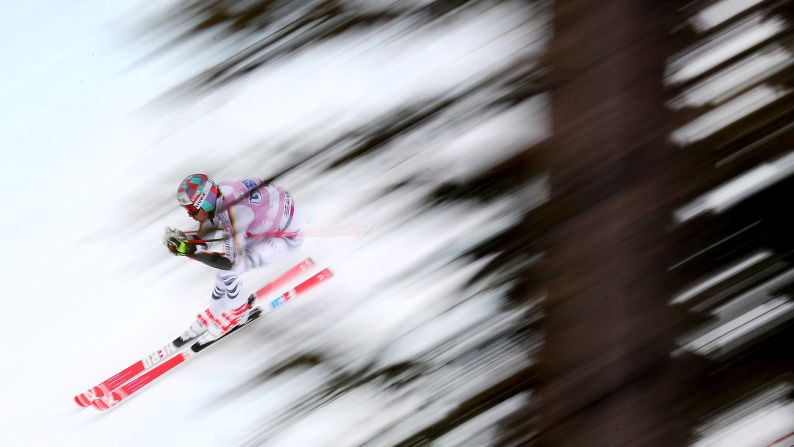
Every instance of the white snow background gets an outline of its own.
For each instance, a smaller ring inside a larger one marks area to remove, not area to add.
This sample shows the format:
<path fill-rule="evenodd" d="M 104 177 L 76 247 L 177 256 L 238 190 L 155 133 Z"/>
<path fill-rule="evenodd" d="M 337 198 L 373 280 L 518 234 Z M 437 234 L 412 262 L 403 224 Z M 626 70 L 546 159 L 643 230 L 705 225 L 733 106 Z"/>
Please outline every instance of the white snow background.
<path fill-rule="evenodd" d="M 479 119 L 478 124 L 452 134 L 416 136 L 399 141 L 401 158 L 379 155 L 320 176 L 310 165 L 279 180 L 302 204 L 315 228 L 370 225 L 367 235 L 312 238 L 296 256 L 245 276 L 248 285 L 261 284 L 308 255 L 335 272 L 335 278 L 149 386 L 120 407 L 104 413 L 76 407 L 71 397 L 103 380 L 177 336 L 207 303 L 214 272 L 203 265 L 171 257 L 159 242 L 164 225 L 190 227 L 190 221 L 173 198 L 181 177 L 210 165 L 223 167 L 212 174 L 220 180 L 271 174 L 302 154 L 288 141 L 317 142 L 410 100 L 462 87 L 545 45 L 540 20 L 506 3 L 407 33 L 400 25 L 343 36 L 275 64 L 234 85 L 192 102 L 156 103 L 164 92 L 196 73 L 219 56 L 195 43 L 153 59 L 142 60 L 158 43 L 156 36 L 142 39 L 131 30 L 157 10 L 143 2 L 63 2 L 34 0 L 5 6 L 0 21 L 0 123 L 0 147 L 6 191 L 1 225 L 5 252 L 2 260 L 4 317 L 0 329 L 4 361 L 0 373 L 0 446 L 255 445 L 261 431 L 270 431 L 269 446 L 354 446 L 398 419 L 401 425 L 381 437 L 383 446 L 441 416 L 446 410 L 499 374 L 459 375 L 454 385 L 439 383 L 430 396 L 411 389 L 398 394 L 368 386 L 346 394 L 301 420 L 283 421 L 289 408 L 323 384 L 332 372 L 326 364 L 281 376 L 231 400 L 225 399 L 237 386 L 296 351 L 324 353 L 338 369 L 407 359 L 472 322 L 484 322 L 482 336 L 508 322 L 511 315 L 500 308 L 498 293 L 461 293 L 461 286 L 478 266 L 449 262 L 462 249 L 509 223 L 516 213 L 497 201 L 478 213 L 450 206 L 406 221 L 422 196 L 443 180 L 460 177 L 548 134 L 544 99 L 532 100 L 530 106 Z M 488 444 L 491 424 L 525 402 L 521 394 L 440 440 L 441 445 L 456 445 L 467 440 Z M 377 192 L 418 167 L 426 176 L 426 186 L 372 200 Z M 272 152 L 272 166 L 252 166 L 244 154 L 253 144 Z M 433 274 L 420 277 L 403 274 L 419 263 Z M 533 202 L 544 199 L 543 184 L 525 192 Z M 511 364 L 507 357 L 495 370 L 508 375 Z"/>

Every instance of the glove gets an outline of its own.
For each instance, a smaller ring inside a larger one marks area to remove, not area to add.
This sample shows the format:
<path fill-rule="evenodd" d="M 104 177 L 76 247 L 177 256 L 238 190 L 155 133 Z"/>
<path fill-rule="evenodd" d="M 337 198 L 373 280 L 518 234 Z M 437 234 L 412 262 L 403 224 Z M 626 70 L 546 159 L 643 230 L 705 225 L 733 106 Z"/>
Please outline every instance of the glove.
<path fill-rule="evenodd" d="M 196 250 L 196 245 L 187 243 L 187 237 L 182 231 L 168 227 L 166 227 L 163 242 L 172 254 L 176 256 L 190 256 L 194 254 Z"/>
<path fill-rule="evenodd" d="M 171 253 L 176 256 L 192 256 L 196 251 L 196 245 L 188 243 L 184 241 L 180 241 L 175 238 L 172 238 L 167 241 L 166 245 Z"/>

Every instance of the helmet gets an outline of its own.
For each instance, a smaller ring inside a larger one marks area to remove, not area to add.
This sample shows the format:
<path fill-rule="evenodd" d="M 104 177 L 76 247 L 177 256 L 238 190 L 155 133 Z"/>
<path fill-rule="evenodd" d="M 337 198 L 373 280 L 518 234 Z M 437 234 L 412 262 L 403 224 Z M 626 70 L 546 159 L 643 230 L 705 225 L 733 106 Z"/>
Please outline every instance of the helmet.
<path fill-rule="evenodd" d="M 180 184 L 177 193 L 177 199 L 180 205 L 183 206 L 192 216 L 202 210 L 211 213 L 215 208 L 217 200 L 220 195 L 220 191 L 217 185 L 204 174 L 192 174 L 184 179 Z"/>

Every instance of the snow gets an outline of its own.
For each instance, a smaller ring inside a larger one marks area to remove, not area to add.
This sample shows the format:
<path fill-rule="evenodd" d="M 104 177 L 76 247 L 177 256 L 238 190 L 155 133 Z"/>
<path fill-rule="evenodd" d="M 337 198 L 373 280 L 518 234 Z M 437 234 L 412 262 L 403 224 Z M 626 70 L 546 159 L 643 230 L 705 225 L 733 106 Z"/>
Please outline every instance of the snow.
<path fill-rule="evenodd" d="M 672 305 L 680 304 L 687 301 L 724 280 L 730 278 L 749 267 L 756 264 L 761 261 L 770 257 L 773 253 L 769 251 L 761 251 L 745 258 L 731 266 L 720 271 L 699 282 L 693 286 L 678 294 L 671 299 L 669 303 Z"/>
<path fill-rule="evenodd" d="M 676 210 L 673 216 L 676 222 L 681 223 L 708 212 L 715 213 L 723 212 L 764 189 L 790 176 L 794 170 L 794 152 L 790 152 L 772 161 L 763 163 L 699 196 Z"/>
<path fill-rule="evenodd" d="M 737 405 L 714 416 L 699 427 L 698 434 L 702 437 L 694 443 L 693 447 L 714 447 L 727 445 L 747 447 L 763 445 L 770 447 L 782 447 L 790 444 L 794 427 L 794 404 L 785 396 L 792 391 L 792 384 L 784 382 L 778 382 L 772 384 L 752 397 L 745 399 Z"/>
<path fill-rule="evenodd" d="M 790 93 L 790 89 L 777 88 L 761 85 L 750 90 L 722 104 L 713 110 L 702 115 L 673 132 L 670 138 L 677 145 L 684 146 L 705 138 L 720 130 L 725 128 L 745 117 Z"/>
<path fill-rule="evenodd" d="M 703 8 L 700 12 L 695 15 L 691 21 L 698 31 L 702 32 L 720 24 L 742 12 L 756 5 L 759 1 L 745 0 L 720 0 L 709 5 Z"/>
<path fill-rule="evenodd" d="M 785 30 L 788 25 L 786 20 L 778 16 L 767 18 L 760 13 L 756 13 L 712 37 L 698 41 L 698 43 L 671 58 L 668 67 L 668 82 L 673 85 L 680 84 L 698 76 L 746 50 L 765 41 L 771 37 Z"/>

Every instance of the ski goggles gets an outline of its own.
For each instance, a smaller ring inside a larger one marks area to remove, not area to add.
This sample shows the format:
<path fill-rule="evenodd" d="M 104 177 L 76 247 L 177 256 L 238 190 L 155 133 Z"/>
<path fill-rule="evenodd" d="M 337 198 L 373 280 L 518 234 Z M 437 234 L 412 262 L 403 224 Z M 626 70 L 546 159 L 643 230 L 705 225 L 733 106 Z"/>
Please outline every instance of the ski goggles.
<path fill-rule="evenodd" d="M 214 209 L 214 205 L 209 202 L 205 200 L 199 207 L 197 207 L 191 204 L 187 205 L 181 205 L 186 210 L 188 214 L 192 217 L 198 214 L 202 209 L 208 213 L 209 213 Z"/>
<path fill-rule="evenodd" d="M 190 216 L 193 217 L 199 213 L 200 209 L 198 209 L 192 205 L 183 205 L 183 207 Z"/>

